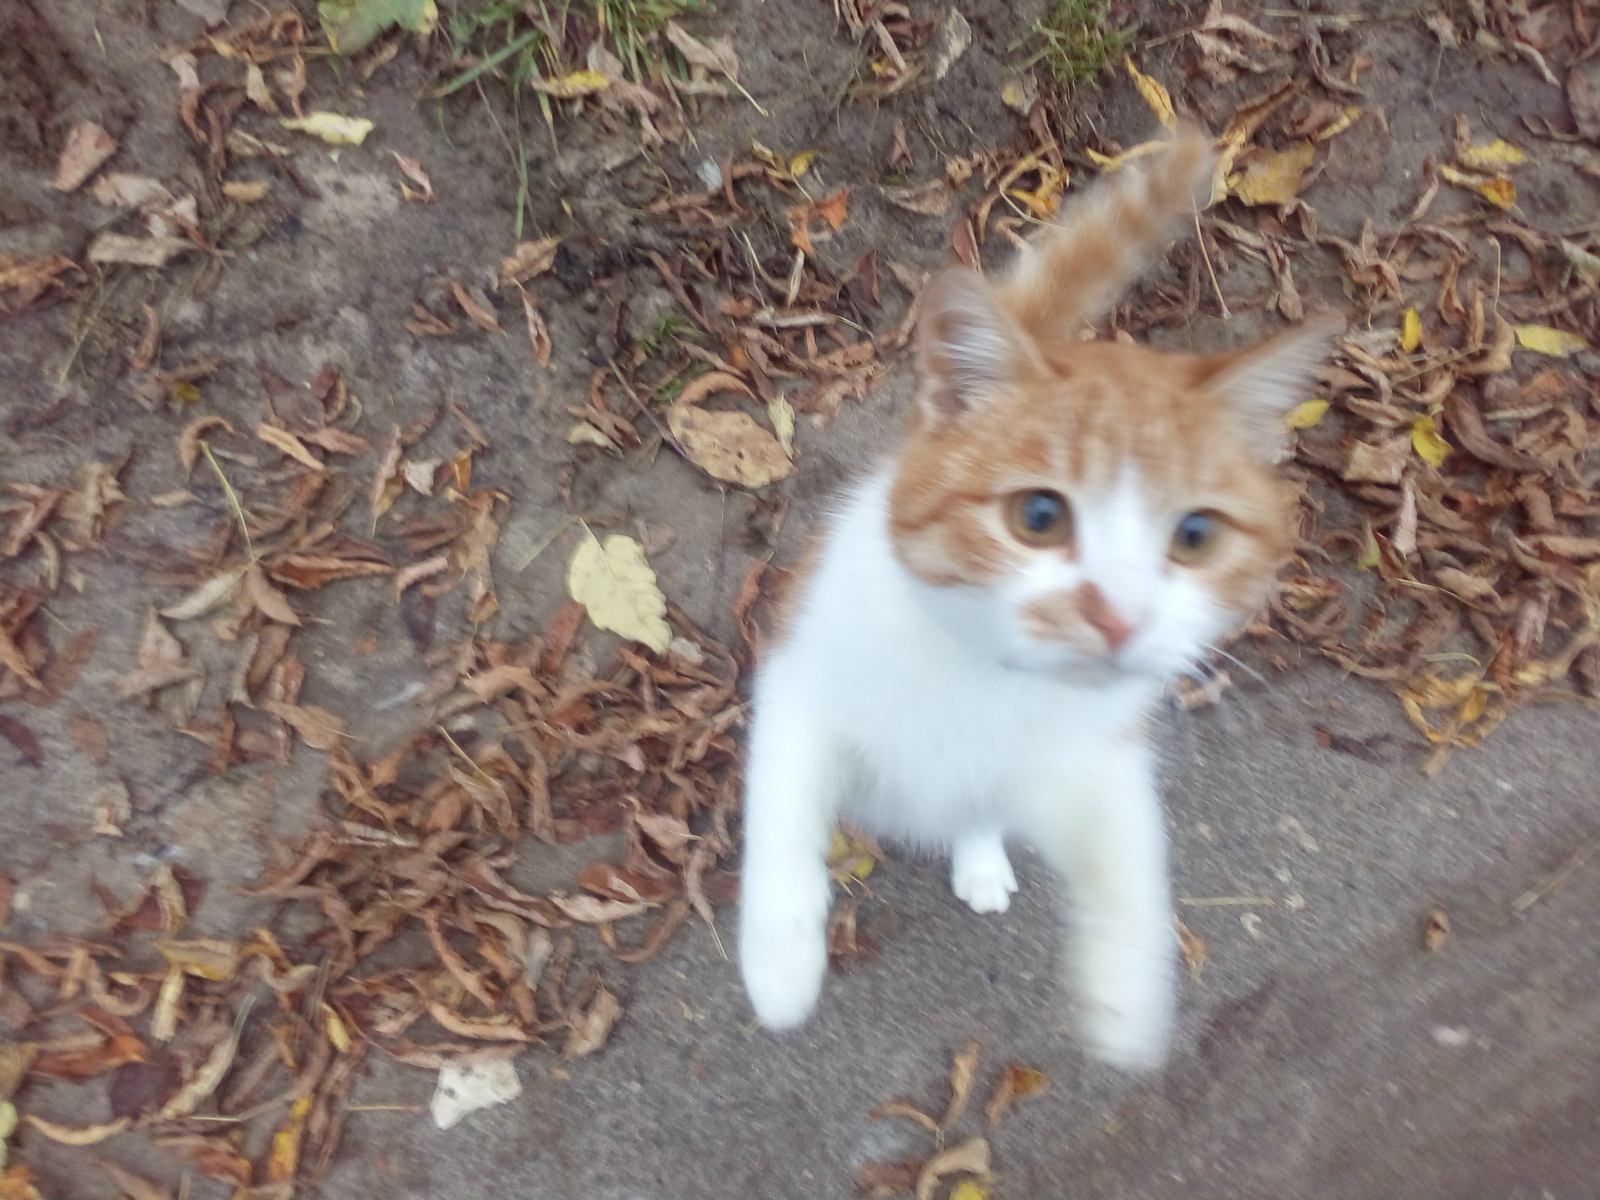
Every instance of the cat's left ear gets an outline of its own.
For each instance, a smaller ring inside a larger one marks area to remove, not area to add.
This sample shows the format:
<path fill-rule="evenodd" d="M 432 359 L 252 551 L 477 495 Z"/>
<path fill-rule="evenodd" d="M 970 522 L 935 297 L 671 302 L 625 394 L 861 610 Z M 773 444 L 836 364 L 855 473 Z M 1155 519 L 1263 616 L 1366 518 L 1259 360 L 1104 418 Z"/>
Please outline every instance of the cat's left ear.
<path fill-rule="evenodd" d="M 1202 359 L 1200 385 L 1233 407 L 1262 453 L 1274 460 L 1282 453 L 1289 431 L 1283 418 L 1309 396 L 1316 368 L 1327 359 L 1333 339 L 1345 329 L 1345 318 L 1336 314 L 1322 314 L 1244 350 Z"/>

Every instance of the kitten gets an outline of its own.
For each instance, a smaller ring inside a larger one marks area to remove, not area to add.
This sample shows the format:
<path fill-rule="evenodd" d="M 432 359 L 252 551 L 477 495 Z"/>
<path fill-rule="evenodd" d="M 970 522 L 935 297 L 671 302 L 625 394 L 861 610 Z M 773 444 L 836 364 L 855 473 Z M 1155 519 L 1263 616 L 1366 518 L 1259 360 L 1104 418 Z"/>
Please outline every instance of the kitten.
<path fill-rule="evenodd" d="M 747 781 L 740 951 L 743 978 L 759 1019 L 776 1030 L 798 1025 L 815 1007 L 827 967 L 824 929 L 831 898 L 825 855 L 835 818 L 925 847 L 950 847 L 952 890 L 977 913 L 1005 912 L 1017 885 L 1003 843 L 1008 835 L 1030 842 L 1066 877 L 1070 892 L 1067 964 L 1089 1050 L 1118 1067 L 1153 1068 L 1163 1059 L 1172 1025 L 1175 938 L 1148 716 L 1166 682 L 1259 606 L 1292 543 L 1284 498 L 1270 467 L 1286 435 L 1282 417 L 1299 399 L 1333 329 L 1314 322 L 1240 352 L 1198 356 L 1078 339 L 1148 258 L 1159 252 L 1210 181 L 1214 158 L 1206 138 L 1186 132 L 1167 151 L 1114 173 L 1029 246 L 1007 277 L 991 284 L 970 270 L 949 270 L 928 287 L 918 336 L 920 390 L 907 441 L 895 458 L 850 494 L 830 525 L 811 573 L 796 587 L 788 629 L 763 662 L 756 679 Z"/>

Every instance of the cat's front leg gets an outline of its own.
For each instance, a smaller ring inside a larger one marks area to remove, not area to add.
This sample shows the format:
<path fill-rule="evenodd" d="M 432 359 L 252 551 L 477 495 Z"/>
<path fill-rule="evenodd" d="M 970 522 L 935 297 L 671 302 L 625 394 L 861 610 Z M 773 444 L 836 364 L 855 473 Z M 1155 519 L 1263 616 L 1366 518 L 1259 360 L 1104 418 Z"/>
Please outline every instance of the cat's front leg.
<path fill-rule="evenodd" d="M 800 1024 L 815 1006 L 827 968 L 825 928 L 830 905 L 830 882 L 826 862 L 828 842 L 840 798 L 842 757 L 834 737 L 802 697 L 788 694 L 780 679 L 767 678 L 758 690 L 746 775 L 744 857 L 741 874 L 740 963 L 747 992 L 760 1021 L 771 1029 L 786 1029 Z"/>
<path fill-rule="evenodd" d="M 1077 992 L 1082 1033 L 1090 1053 L 1122 1069 L 1150 1070 L 1165 1059 L 1173 1024 L 1176 941 L 1173 926 L 1162 812 L 1149 753 L 1141 744 L 1112 746 L 1104 759 L 1039 782 L 1035 808 L 1045 804 L 1041 848 L 1067 878 L 1070 939 L 1066 951 L 1069 977 Z"/>
<path fill-rule="evenodd" d="M 997 826 L 981 826 L 964 831 L 953 840 L 951 858 L 951 890 L 977 914 L 1002 913 L 1008 910 L 1011 897 L 1019 888 L 1004 846 L 1002 829 Z"/>

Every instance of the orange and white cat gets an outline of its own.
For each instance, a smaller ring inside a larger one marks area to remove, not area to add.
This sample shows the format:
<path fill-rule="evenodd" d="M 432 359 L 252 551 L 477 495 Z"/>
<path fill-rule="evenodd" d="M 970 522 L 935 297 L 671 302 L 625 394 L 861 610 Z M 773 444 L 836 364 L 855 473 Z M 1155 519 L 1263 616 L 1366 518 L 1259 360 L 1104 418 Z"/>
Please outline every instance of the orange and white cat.
<path fill-rule="evenodd" d="M 797 590 L 787 631 L 761 664 L 755 687 L 746 794 L 740 954 L 743 978 L 759 1019 L 776 1030 L 799 1025 L 815 1007 L 826 971 L 827 847 L 835 818 L 920 846 L 950 848 L 952 891 L 978 913 L 1004 912 L 1017 885 L 1003 844 L 1008 835 L 1033 844 L 1068 881 L 1066 970 L 1078 998 L 1081 1031 L 1092 1053 L 1123 1068 L 1154 1068 L 1166 1054 L 1174 1006 L 1175 939 L 1162 815 L 1147 717 L 1167 682 L 1260 605 L 1291 544 L 1288 513 L 1271 465 L 1285 438 L 1284 414 L 1299 401 L 1333 330 L 1309 323 L 1245 351 L 1199 357 L 1081 339 L 1081 332 L 1168 241 L 1211 180 L 1213 151 L 1201 135 L 1183 133 L 1169 150 L 1111 175 L 1026 248 L 1007 277 L 991 283 L 969 270 L 949 270 L 928 287 L 919 333 L 920 392 L 908 439 L 896 456 L 848 495 L 827 528 L 814 569 Z"/>

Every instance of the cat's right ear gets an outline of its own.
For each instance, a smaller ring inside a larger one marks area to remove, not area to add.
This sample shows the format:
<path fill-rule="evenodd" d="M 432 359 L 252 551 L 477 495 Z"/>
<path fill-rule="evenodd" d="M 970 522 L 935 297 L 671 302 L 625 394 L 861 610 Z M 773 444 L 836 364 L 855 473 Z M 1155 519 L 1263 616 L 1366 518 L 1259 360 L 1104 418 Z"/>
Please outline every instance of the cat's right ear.
<path fill-rule="evenodd" d="M 918 329 L 917 354 L 920 379 L 920 403 L 934 420 L 956 419 L 981 404 L 985 397 L 1021 377 L 1033 364 L 1038 352 L 979 275 L 963 267 L 942 272 L 927 285 Z"/>

